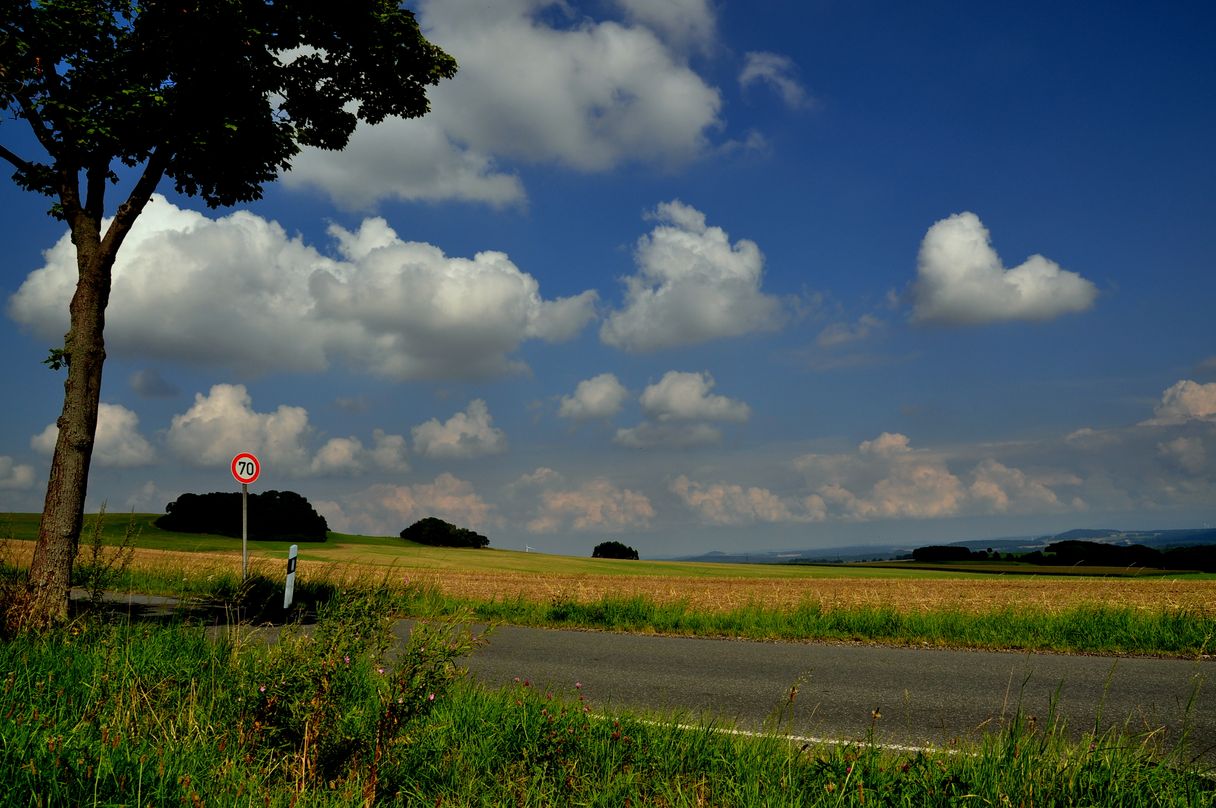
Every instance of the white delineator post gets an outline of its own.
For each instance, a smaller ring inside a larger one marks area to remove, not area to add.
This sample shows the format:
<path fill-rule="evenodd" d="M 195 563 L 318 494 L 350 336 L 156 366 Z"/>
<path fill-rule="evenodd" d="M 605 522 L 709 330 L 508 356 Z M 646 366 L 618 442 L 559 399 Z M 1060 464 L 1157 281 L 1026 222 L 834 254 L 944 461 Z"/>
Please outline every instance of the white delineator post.
<path fill-rule="evenodd" d="M 232 459 L 230 467 L 232 475 L 242 486 L 242 582 L 248 579 L 247 518 L 248 485 L 256 481 L 260 474 L 261 467 L 260 462 L 255 455 L 249 452 L 243 452 L 238 454 Z"/>
<path fill-rule="evenodd" d="M 298 545 L 294 544 L 290 546 L 289 551 L 283 608 L 285 610 L 289 609 L 292 603 L 294 592 L 294 585 L 297 563 Z"/>

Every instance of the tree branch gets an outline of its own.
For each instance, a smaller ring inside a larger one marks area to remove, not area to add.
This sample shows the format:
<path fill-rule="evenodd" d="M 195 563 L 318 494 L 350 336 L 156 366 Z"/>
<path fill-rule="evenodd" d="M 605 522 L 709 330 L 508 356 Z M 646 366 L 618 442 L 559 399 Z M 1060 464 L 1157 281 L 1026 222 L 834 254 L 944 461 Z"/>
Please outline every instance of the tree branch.
<path fill-rule="evenodd" d="M 2 145 L 0 145 L 0 156 L 20 170 L 24 172 L 30 172 L 35 165 L 23 159 Z"/>
<path fill-rule="evenodd" d="M 111 223 L 104 236 L 101 246 L 103 251 L 113 250 L 115 254 L 158 185 L 168 165 L 169 159 L 162 146 L 153 151 L 139 179 L 123 204 L 119 206 Z"/>

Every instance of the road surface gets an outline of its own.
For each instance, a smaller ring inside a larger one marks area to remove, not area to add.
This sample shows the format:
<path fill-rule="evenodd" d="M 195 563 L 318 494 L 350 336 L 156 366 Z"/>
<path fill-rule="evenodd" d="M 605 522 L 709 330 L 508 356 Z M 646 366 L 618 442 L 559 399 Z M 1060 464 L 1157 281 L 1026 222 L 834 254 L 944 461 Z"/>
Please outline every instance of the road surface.
<path fill-rule="evenodd" d="M 1208 762 L 1216 761 L 1216 660 L 1179 660 L 800 643 L 772 643 L 537 629 L 500 626 L 467 663 L 472 674 L 487 685 L 506 685 L 518 677 L 557 694 L 572 695 L 577 681 L 589 702 L 598 709 L 626 708 L 679 713 L 691 720 L 723 718 L 743 729 L 771 728 L 778 718 L 782 734 L 841 740 L 863 740 L 872 729 L 875 741 L 894 745 L 940 747 L 976 738 L 1000 725 L 1019 709 L 1043 726 L 1054 710 L 1073 732 L 1114 727 L 1131 736 L 1155 732 L 1154 741 L 1170 747 L 1187 731 L 1191 751 Z M 788 694 L 795 684 L 799 691 L 791 705 Z"/>

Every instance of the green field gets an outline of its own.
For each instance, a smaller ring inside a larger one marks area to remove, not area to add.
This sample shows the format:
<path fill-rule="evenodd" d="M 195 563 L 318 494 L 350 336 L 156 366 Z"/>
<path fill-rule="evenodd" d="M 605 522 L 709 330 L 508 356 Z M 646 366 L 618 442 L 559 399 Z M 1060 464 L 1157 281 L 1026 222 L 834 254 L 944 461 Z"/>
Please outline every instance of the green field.
<path fill-rule="evenodd" d="M 397 537 L 377 537 L 330 532 L 328 542 L 299 542 L 299 559 L 315 561 L 403 566 L 420 569 L 573 575 L 675 576 L 701 578 L 808 578 L 850 576 L 872 578 L 907 576 L 908 572 L 897 569 L 839 565 L 811 566 L 727 564 L 660 561 L 628 561 L 522 552 L 492 548 L 474 549 L 436 548 L 409 542 Z M 136 548 L 201 553 L 241 552 L 241 539 L 209 534 L 180 533 L 162 530 L 153 524 L 159 515 L 146 513 L 124 514 L 106 514 L 102 529 L 103 541 L 111 546 L 121 541 L 129 523 L 137 530 Z M 36 540 L 40 514 L 25 513 L 0 513 L 0 536 L 22 541 Z M 248 541 L 249 551 L 252 558 L 275 559 L 285 558 L 291 541 Z M 942 578 L 965 576 L 967 572 L 943 570 L 916 571 L 917 577 Z M 87 536 L 93 528 L 96 515 L 86 515 L 82 536 Z"/>

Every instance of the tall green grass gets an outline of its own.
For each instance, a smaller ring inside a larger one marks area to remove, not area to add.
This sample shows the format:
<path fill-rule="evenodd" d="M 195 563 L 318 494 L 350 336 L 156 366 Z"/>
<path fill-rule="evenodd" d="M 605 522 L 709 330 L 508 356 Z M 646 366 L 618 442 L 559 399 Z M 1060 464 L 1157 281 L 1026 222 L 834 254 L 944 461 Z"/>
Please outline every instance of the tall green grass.
<path fill-rule="evenodd" d="M 789 610 L 756 605 L 720 612 L 706 612 L 682 603 L 657 603 L 644 597 L 608 598 L 587 602 L 559 599 L 544 603 L 521 598 L 476 601 L 450 597 L 426 587 L 412 587 L 403 593 L 402 607 L 418 616 L 438 616 L 465 610 L 486 621 L 684 635 L 739 637 L 762 640 L 818 640 L 875 641 L 896 644 L 1098 653 L 1162 655 L 1189 657 L 1211 652 L 1216 643 L 1216 615 L 1164 609 L 1158 611 L 1098 606 L 1081 606 L 1056 612 L 1033 609 L 1004 609 L 975 613 L 947 610 L 902 612 L 890 607 L 825 607 L 811 600 Z"/>
<path fill-rule="evenodd" d="M 0 806 L 187 805 L 333 806 L 360 805 L 826 805 L 1213 805 L 1216 782 L 1173 752 L 1111 733 L 1069 741 L 1062 726 L 1050 720 L 1037 726 L 1016 714 L 975 748 L 944 752 L 895 753 L 868 742 L 842 746 L 793 744 L 775 734 L 751 737 L 625 713 L 594 715 L 574 682 L 565 694 L 540 693 L 523 682 L 492 692 L 460 679 L 451 662 L 469 648 L 467 635 L 448 627 L 418 635 L 403 653 L 389 649 L 386 619 L 394 595 L 379 591 L 322 608 L 319 622 L 309 635 L 289 630 L 275 645 L 252 641 L 240 630 L 213 636 L 200 626 L 108 623 L 82 618 L 62 630 L 0 643 Z"/>

